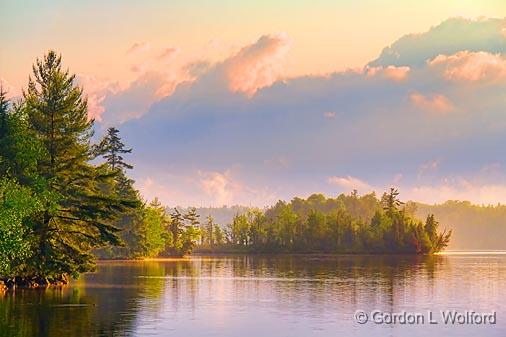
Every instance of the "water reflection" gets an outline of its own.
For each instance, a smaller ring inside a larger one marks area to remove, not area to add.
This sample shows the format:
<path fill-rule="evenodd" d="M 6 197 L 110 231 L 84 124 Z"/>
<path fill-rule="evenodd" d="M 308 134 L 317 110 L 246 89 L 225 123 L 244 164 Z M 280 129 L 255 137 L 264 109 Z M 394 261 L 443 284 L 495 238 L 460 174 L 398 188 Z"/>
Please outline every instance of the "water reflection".
<path fill-rule="evenodd" d="M 434 334 L 469 336 L 484 333 L 489 336 L 504 336 L 506 311 L 504 306 L 505 294 L 502 285 L 506 272 L 506 256 L 502 255 L 470 256 L 279 256 L 194 257 L 188 260 L 101 262 L 97 273 L 88 274 L 69 286 L 44 290 L 19 290 L 7 293 L 0 301 L 0 336 L 238 336 L 279 336 L 373 336 L 396 335 L 426 336 Z M 353 314 L 357 309 L 395 311 L 443 310 L 448 309 L 497 310 L 498 324 L 492 327 L 460 327 L 432 326 L 428 327 L 360 325 L 353 321 Z"/>

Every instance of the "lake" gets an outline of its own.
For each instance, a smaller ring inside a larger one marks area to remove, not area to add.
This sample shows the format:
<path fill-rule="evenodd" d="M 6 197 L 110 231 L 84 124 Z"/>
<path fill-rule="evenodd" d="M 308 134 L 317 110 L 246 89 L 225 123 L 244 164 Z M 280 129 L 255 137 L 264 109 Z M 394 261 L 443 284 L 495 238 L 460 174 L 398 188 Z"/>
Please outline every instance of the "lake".
<path fill-rule="evenodd" d="M 224 256 L 152 261 L 121 261 L 99 262 L 97 272 L 87 274 L 65 287 L 42 290 L 20 290 L 8 292 L 0 301 L 0 336 L 192 336 L 248 337 L 288 336 L 292 337 L 329 336 L 506 336 L 506 255 L 499 253 L 480 254 L 454 254 L 430 256 Z M 455 315 L 473 311 L 467 316 L 475 320 L 474 324 L 445 324 L 443 314 L 449 314 Z M 476 321 L 495 311 L 495 323 L 477 324 Z M 368 315 L 368 322 L 361 324 L 357 322 L 359 309 Z M 401 323 L 403 315 L 406 321 L 416 317 L 424 319 L 416 324 Z M 395 324 L 387 324 L 394 315 L 397 320 Z M 432 318 L 436 324 L 429 323 L 429 314 Z"/>

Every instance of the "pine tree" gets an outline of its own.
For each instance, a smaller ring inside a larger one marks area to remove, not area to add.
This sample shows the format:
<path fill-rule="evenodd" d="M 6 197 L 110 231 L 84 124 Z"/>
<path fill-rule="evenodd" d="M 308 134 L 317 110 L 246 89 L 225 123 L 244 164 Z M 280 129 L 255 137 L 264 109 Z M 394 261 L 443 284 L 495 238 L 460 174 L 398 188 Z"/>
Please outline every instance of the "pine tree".
<path fill-rule="evenodd" d="M 104 157 L 112 170 L 121 169 L 131 169 L 134 167 L 126 163 L 123 159 L 122 154 L 131 153 L 133 149 L 126 149 L 119 136 L 119 131 L 116 127 L 111 127 L 107 129 L 107 134 L 101 142 L 97 147 L 96 151 Z"/>
<path fill-rule="evenodd" d="M 184 230 L 184 220 L 183 216 L 177 208 L 174 208 L 174 211 L 170 215 L 170 223 L 168 227 L 171 236 L 170 245 L 165 251 L 170 255 L 174 255 L 178 254 L 178 250 L 180 249 L 180 237 Z"/>
<path fill-rule="evenodd" d="M 47 155 L 39 159 L 37 167 L 38 172 L 46 181 L 46 195 L 43 210 L 33 221 L 33 232 L 35 237 L 33 261 L 29 264 L 33 269 L 31 273 L 40 277 L 58 278 L 94 269 L 94 257 L 89 253 L 91 249 L 109 244 L 120 244 L 116 228 L 110 224 L 118 212 L 133 206 L 132 202 L 101 194 L 100 186 L 112 178 L 104 165 L 96 166 L 89 164 L 93 157 L 90 141 L 94 121 L 87 118 L 87 101 L 83 96 L 82 89 L 75 85 L 75 76 L 62 69 L 61 58 L 52 50 L 42 59 L 38 59 L 33 67 L 33 77 L 30 76 L 27 90 L 23 94 L 23 106 L 26 112 L 29 127 L 42 143 Z"/>
<path fill-rule="evenodd" d="M 214 238 L 213 234 L 214 232 L 214 228 L 216 225 L 214 222 L 214 218 L 210 215 L 208 215 L 206 219 L 207 221 L 205 227 L 201 228 L 202 235 L 201 244 L 206 244 L 206 243 L 213 247 L 214 244 Z"/>
<path fill-rule="evenodd" d="M 200 216 L 197 212 L 195 207 L 191 207 L 184 215 L 183 218 L 187 221 L 189 222 L 189 226 L 197 227 L 200 223 L 199 218 Z"/>
<path fill-rule="evenodd" d="M 400 201 L 398 197 L 399 193 L 397 189 L 393 188 L 391 188 L 389 193 L 384 193 L 382 199 L 383 207 L 386 212 L 388 216 L 393 217 L 396 212 L 397 212 L 399 207 L 404 203 Z"/>

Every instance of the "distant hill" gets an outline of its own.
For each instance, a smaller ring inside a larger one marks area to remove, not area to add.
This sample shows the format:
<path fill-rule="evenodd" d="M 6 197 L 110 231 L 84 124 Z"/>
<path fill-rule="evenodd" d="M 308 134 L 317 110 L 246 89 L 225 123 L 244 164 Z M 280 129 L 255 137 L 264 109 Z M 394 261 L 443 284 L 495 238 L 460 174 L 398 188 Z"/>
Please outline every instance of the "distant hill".
<path fill-rule="evenodd" d="M 423 219 L 429 214 L 433 213 L 440 223 L 440 228 L 454 229 L 448 249 L 461 250 L 506 250 L 506 205 L 484 206 L 474 205 L 467 201 L 448 201 L 438 205 L 429 205 L 417 203 L 416 216 Z"/>

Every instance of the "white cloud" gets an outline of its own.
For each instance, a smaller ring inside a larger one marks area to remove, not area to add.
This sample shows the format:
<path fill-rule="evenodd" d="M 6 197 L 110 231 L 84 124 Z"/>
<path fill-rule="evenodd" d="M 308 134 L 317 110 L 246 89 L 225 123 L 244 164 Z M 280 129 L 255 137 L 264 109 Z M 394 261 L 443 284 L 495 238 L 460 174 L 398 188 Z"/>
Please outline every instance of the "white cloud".
<path fill-rule="evenodd" d="M 506 80 L 506 58 L 499 54 L 493 54 L 481 51 L 477 52 L 461 51 L 450 56 L 444 55 L 440 55 L 428 62 L 429 66 L 440 71 L 447 80 L 480 81 L 485 82 L 502 80 Z"/>
<path fill-rule="evenodd" d="M 242 187 L 233 181 L 230 176 L 230 171 L 225 171 L 224 173 L 216 172 L 199 172 L 201 184 L 202 188 L 207 195 L 213 197 L 217 203 L 223 205 L 231 203 L 235 192 Z"/>
<path fill-rule="evenodd" d="M 356 189 L 361 191 L 361 192 L 365 191 L 369 191 L 373 188 L 366 182 L 358 178 L 350 176 L 341 177 L 339 176 L 332 176 L 327 179 L 327 180 L 329 184 L 338 186 L 348 190 L 351 190 Z"/>

